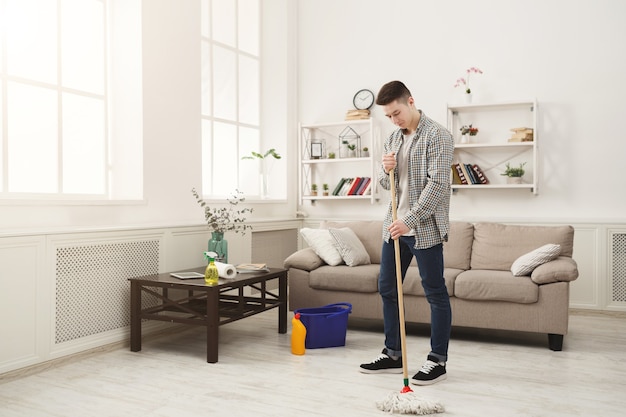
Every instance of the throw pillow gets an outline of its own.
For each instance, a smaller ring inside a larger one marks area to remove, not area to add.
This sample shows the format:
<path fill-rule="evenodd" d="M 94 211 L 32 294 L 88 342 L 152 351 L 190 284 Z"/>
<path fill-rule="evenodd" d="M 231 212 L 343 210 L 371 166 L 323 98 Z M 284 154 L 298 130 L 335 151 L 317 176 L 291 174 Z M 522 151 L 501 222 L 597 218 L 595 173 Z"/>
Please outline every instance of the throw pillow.
<path fill-rule="evenodd" d="M 352 229 L 347 227 L 339 229 L 333 228 L 328 229 L 335 242 L 335 245 L 341 255 L 344 262 L 349 266 L 367 265 L 371 263 L 370 257 L 361 241 Z"/>
<path fill-rule="evenodd" d="M 539 266 L 531 273 L 531 280 L 537 284 L 544 284 L 556 282 L 567 282 L 575 280 L 579 275 L 576 262 L 571 258 L 563 256 L 560 256 L 549 263 Z"/>
<path fill-rule="evenodd" d="M 335 247 L 335 242 L 328 229 L 321 229 L 303 228 L 299 231 L 307 243 L 315 252 L 322 259 L 329 265 L 334 266 L 341 264 L 343 260 L 341 255 Z"/>
<path fill-rule="evenodd" d="M 523 276 L 530 275 L 535 268 L 549 261 L 556 259 L 559 255 L 561 251 L 561 246 L 557 244 L 547 244 L 521 256 L 512 263 L 511 270 L 514 276 Z"/>

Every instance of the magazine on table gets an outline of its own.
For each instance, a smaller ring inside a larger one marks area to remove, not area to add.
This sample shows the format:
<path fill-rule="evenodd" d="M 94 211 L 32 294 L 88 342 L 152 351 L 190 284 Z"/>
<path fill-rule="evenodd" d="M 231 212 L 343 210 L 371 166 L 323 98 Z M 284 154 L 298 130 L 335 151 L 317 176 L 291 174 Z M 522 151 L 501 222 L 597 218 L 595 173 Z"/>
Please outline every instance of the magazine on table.
<path fill-rule="evenodd" d="M 268 266 L 264 263 L 245 263 L 237 265 L 236 264 L 236 269 L 238 273 L 248 273 L 265 272 L 269 272 L 270 270 Z"/>

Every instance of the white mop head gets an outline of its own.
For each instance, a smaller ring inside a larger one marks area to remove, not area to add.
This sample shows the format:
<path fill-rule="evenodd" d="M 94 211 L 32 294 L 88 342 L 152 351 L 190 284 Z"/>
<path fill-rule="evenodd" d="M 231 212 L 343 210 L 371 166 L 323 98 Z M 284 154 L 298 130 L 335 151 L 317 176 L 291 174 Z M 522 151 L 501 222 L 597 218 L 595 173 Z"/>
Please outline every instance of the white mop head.
<path fill-rule="evenodd" d="M 416 395 L 414 392 L 400 393 L 402 392 L 394 392 L 389 394 L 385 400 L 375 403 L 380 410 L 391 413 L 407 414 L 426 415 L 445 412 L 443 405 L 438 402 L 425 400 Z"/>

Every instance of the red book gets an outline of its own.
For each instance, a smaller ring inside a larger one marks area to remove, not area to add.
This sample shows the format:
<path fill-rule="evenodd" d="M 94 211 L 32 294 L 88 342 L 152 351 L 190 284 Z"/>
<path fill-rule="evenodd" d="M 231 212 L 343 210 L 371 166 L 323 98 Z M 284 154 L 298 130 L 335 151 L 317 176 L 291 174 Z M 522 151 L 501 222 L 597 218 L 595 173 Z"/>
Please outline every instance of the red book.
<path fill-rule="evenodd" d="M 363 179 L 362 177 L 356 177 L 352 183 L 347 193 L 347 195 L 355 195 L 356 189 L 358 189 L 358 187 L 360 183 Z"/>

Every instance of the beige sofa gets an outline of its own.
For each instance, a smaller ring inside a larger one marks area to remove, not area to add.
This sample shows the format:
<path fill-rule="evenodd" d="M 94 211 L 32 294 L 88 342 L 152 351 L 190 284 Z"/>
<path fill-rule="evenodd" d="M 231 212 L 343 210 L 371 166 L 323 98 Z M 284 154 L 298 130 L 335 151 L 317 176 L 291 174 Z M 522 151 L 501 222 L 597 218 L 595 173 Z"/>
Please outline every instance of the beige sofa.
<path fill-rule="evenodd" d="M 488 223 L 451 222 L 449 240 L 444 244 L 445 280 L 451 299 L 453 326 L 532 332 L 548 334 L 549 349 L 557 351 L 562 350 L 563 338 L 568 329 L 569 282 L 578 278 L 577 264 L 572 258 L 574 229 L 570 226 L 529 226 Z M 377 291 L 382 235 L 382 221 L 356 221 L 352 222 L 322 222 L 320 228 L 336 229 L 348 227 L 354 231 L 369 255 L 371 264 L 352 266 L 343 265 L 329 266 L 309 247 L 299 250 L 286 259 L 284 265 L 289 271 L 289 310 L 317 307 L 340 302 L 349 302 L 353 305 L 351 318 L 382 319 L 382 301 Z M 430 323 L 430 309 L 424 295 L 417 267 L 414 262 L 409 268 L 404 282 L 405 314 L 407 322 Z M 560 254 L 556 259 L 543 263 L 526 276 L 514 276 L 510 269 L 517 258 L 547 244 L 560 244 Z"/>

